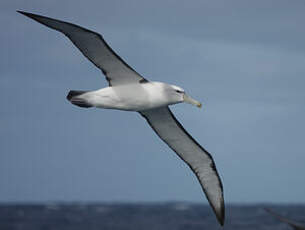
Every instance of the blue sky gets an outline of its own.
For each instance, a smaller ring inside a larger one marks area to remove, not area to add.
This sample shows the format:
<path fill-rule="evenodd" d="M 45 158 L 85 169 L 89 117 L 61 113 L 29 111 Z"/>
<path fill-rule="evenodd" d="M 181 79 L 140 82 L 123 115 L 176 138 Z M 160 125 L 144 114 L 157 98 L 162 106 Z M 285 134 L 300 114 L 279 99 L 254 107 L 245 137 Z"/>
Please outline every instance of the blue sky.
<path fill-rule="evenodd" d="M 64 1 L 13 0 L 0 2 L 1 47 L 0 58 L 0 94 L 2 101 L 0 113 L 0 202 L 21 201 L 188 201 L 207 203 L 196 178 L 186 165 L 158 138 L 138 113 L 95 109 L 81 109 L 70 104 L 65 98 L 70 89 L 90 90 L 106 87 L 107 83 L 99 69 L 95 68 L 63 35 L 47 28 L 15 12 L 20 9 L 75 23 L 101 33 L 113 49 L 130 65 L 149 80 L 162 81 L 181 86 L 193 97 L 203 102 L 203 110 L 186 104 L 180 104 L 171 107 L 182 124 L 213 156 L 223 182 L 226 202 L 286 202 L 305 203 L 305 183 L 305 134 L 305 54 L 304 1 L 246 1 L 242 0 L 188 1 L 89 1 L 72 0 Z"/>

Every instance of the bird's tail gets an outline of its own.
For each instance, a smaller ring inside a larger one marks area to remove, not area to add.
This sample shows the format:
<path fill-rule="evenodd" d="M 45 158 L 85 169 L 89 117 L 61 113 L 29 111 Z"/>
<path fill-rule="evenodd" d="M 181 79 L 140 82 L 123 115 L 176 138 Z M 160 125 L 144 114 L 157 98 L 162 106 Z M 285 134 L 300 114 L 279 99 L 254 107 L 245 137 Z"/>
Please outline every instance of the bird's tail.
<path fill-rule="evenodd" d="M 90 103 L 89 104 L 85 97 L 81 97 L 86 93 L 90 91 L 86 91 L 70 90 L 66 98 L 73 104 L 78 106 L 86 108 L 93 107 Z"/>

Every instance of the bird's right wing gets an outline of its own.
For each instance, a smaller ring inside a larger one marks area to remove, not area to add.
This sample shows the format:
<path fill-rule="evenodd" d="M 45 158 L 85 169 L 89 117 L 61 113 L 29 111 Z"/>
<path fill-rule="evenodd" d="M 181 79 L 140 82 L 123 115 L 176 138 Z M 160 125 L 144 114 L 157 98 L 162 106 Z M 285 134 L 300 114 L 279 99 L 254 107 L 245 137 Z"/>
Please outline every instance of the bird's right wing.
<path fill-rule="evenodd" d="M 60 32 L 67 36 L 73 43 L 83 54 L 86 57 L 96 66 L 101 69 L 105 76 L 110 86 L 142 82 L 148 82 L 133 69 L 121 58 L 115 53 L 105 41 L 101 35 L 95 32 L 79 26 L 74 24 L 43 16 L 25 12 L 21 11 L 16 11 L 44 25 Z"/>
<path fill-rule="evenodd" d="M 164 142 L 185 162 L 186 162 L 191 169 L 196 175 L 207 198 L 215 213 L 220 224 L 223 226 L 225 214 L 223 192 L 222 184 L 211 155 L 194 140 L 185 130 L 172 113 L 168 107 L 163 107 L 139 112 L 147 121 L 151 127 Z"/>

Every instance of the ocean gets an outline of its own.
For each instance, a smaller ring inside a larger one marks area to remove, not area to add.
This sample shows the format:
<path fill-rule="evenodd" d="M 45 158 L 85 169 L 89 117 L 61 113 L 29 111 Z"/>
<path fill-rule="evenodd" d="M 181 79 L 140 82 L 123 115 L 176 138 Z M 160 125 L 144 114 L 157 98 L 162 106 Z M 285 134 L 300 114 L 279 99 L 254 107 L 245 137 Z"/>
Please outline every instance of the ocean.
<path fill-rule="evenodd" d="M 292 228 L 285 223 L 281 222 L 264 210 L 264 208 L 268 208 L 282 215 L 305 225 L 305 205 L 284 205 L 268 204 L 242 205 L 230 204 L 226 206 L 226 220 L 223 228 L 219 225 L 211 209 L 208 205 L 203 205 L 192 203 L 169 202 L 171 203 L 141 203 L 137 204 L 133 203 L 97 204 L 92 203 L 88 204 L 75 203 L 71 204 L 50 203 L 46 204 L 4 204 L 0 205 L 0 230 L 124 230 L 167 230 L 171 229 L 184 230 L 201 230 L 205 229 L 210 230 L 216 229 L 237 230 L 287 230 Z"/>

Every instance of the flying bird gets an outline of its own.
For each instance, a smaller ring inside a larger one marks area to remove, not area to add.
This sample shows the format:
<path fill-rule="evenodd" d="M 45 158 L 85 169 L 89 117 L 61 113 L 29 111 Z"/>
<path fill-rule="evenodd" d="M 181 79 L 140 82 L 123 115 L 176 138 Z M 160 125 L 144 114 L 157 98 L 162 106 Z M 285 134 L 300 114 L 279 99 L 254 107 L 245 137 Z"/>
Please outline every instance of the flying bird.
<path fill-rule="evenodd" d="M 201 108 L 201 103 L 191 97 L 180 87 L 160 82 L 150 81 L 141 76 L 110 48 L 101 35 L 95 32 L 74 24 L 22 11 L 16 11 L 44 25 L 60 32 L 67 36 L 81 52 L 86 57 L 98 68 L 101 70 L 109 84 L 109 87 L 93 91 L 88 91 L 72 90 L 68 93 L 67 98 L 71 103 L 77 106 L 87 108 L 91 107 L 122 110 L 139 112 L 146 120 L 151 127 L 156 133 L 191 169 L 195 174 L 210 204 L 213 209 L 220 224 L 224 225 L 225 212 L 222 183 L 217 171 L 213 158 L 193 137 L 189 135 L 172 113 L 168 106 L 179 103 L 186 102 Z"/>
<path fill-rule="evenodd" d="M 293 228 L 293 229 L 298 230 L 305 230 L 305 225 L 292 220 L 282 216 L 267 208 L 265 208 L 265 212 L 266 211 L 280 221 L 287 224 Z"/>

